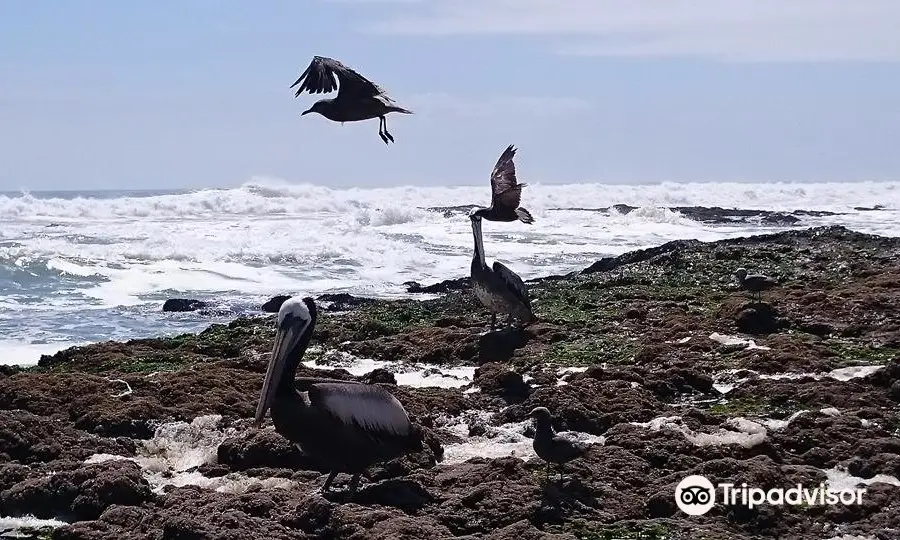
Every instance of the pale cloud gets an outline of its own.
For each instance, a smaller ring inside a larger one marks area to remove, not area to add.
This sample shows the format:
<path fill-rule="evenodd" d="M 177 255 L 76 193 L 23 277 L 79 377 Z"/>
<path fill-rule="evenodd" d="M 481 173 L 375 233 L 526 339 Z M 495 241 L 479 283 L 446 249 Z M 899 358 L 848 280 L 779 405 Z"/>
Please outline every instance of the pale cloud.
<path fill-rule="evenodd" d="M 570 97 L 564 97 L 481 95 L 469 97 L 436 92 L 417 94 L 404 98 L 403 102 L 418 115 L 442 115 L 449 114 L 455 117 L 477 117 L 481 118 L 527 112 L 533 117 L 542 115 L 556 117 L 568 114 L 577 114 L 591 109 L 592 103 L 581 99 Z"/>
<path fill-rule="evenodd" d="M 541 36 L 549 39 L 559 53 L 612 56 L 696 56 L 732 61 L 851 60 L 900 61 L 900 0 L 496 0 L 430 0 L 408 4 L 398 9 L 385 8 L 383 17 L 369 26 L 368 31 L 382 34 L 436 36 L 503 34 Z"/>

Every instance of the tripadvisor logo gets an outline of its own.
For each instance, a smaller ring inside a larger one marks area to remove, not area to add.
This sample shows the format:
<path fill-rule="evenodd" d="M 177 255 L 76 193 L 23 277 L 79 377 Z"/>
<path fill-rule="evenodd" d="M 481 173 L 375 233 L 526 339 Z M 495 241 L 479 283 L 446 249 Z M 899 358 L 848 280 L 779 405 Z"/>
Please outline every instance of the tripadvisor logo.
<path fill-rule="evenodd" d="M 800 484 L 790 488 L 774 488 L 767 490 L 755 487 L 749 487 L 745 482 L 738 486 L 732 483 L 721 483 L 717 485 L 719 493 L 710 480 L 701 475 L 692 475 L 685 478 L 675 487 L 675 500 L 677 507 L 687 514 L 697 516 L 705 514 L 718 502 L 731 506 L 742 505 L 751 509 L 764 504 L 773 505 L 796 505 L 819 506 L 840 504 L 845 505 L 861 504 L 865 488 L 838 490 L 831 489 L 822 483 L 813 488 L 807 488 Z"/>

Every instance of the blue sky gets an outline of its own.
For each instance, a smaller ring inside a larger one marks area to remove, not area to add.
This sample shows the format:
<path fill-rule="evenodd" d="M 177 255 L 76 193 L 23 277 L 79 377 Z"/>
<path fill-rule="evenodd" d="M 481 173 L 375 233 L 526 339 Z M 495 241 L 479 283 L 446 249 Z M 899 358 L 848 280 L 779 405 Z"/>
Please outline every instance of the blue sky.
<path fill-rule="evenodd" d="M 528 182 L 793 181 L 896 180 L 900 175 L 900 3 L 895 0 L 483 0 L 265 0 L 54 1 L 8 0 L 0 3 L 0 179 L 0 189 L 186 188 L 239 185 L 257 176 L 334 186 L 484 184 L 499 153 L 510 143 L 517 145 L 520 180 Z M 377 135 L 378 121 L 336 125 L 317 115 L 298 116 L 320 95 L 295 98 L 289 87 L 315 54 L 336 57 L 387 89 L 394 99 L 416 112 L 413 116 L 390 115 L 387 124 L 397 143 L 387 148 Z"/>

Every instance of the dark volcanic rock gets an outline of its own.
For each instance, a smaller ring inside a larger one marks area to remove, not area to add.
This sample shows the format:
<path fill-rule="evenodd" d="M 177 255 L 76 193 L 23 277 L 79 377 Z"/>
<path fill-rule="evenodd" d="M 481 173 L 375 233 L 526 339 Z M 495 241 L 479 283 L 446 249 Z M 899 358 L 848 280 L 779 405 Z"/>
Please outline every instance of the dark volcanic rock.
<path fill-rule="evenodd" d="M 292 296 L 290 295 L 276 295 L 264 303 L 261 307 L 261 311 L 268 313 L 277 313 L 280 309 L 282 304 Z"/>
<path fill-rule="evenodd" d="M 0 508 L 4 515 L 18 515 L 28 513 L 47 518 L 62 514 L 71 514 L 77 519 L 96 519 L 110 504 L 127 505 L 138 505 L 153 498 L 150 488 L 142 476 L 140 467 L 130 461 L 110 461 L 101 463 L 85 465 L 73 470 L 64 471 L 40 478 L 21 481 L 0 493 Z"/>
<path fill-rule="evenodd" d="M 597 272 L 606 272 L 620 267 L 624 265 L 639 263 L 653 259 L 663 255 L 668 255 L 698 245 L 700 241 L 694 240 L 679 240 L 666 243 L 660 246 L 626 253 L 616 257 L 606 257 L 592 264 L 580 272 L 582 274 L 591 274 Z"/>
<path fill-rule="evenodd" d="M 474 382 L 480 388 L 482 393 L 492 395 L 497 395 L 511 402 L 520 402 L 527 398 L 532 389 L 528 383 L 524 382 L 522 375 L 500 364 L 494 363 L 485 363 L 475 371 Z"/>
<path fill-rule="evenodd" d="M 360 306 L 373 303 L 373 299 L 358 297 L 345 293 L 325 293 L 316 298 L 324 302 L 328 302 L 328 306 L 324 310 L 329 311 L 342 312 Z"/>
<path fill-rule="evenodd" d="M 162 308 L 162 311 L 167 312 L 184 312 L 195 311 L 209 307 L 209 304 L 200 300 L 190 299 L 172 298 L 165 301 Z"/>
<path fill-rule="evenodd" d="M 469 290 L 471 287 L 470 278 L 465 277 L 456 279 L 446 280 L 435 284 L 424 286 L 414 281 L 404 282 L 407 292 L 412 293 L 427 293 L 432 294 L 445 293 L 453 291 Z"/>
<path fill-rule="evenodd" d="M 740 331 L 751 334 L 766 334 L 778 331 L 784 325 L 779 321 L 776 311 L 768 304 L 762 303 L 758 303 L 746 307 L 739 312 L 735 319 L 735 324 Z"/>

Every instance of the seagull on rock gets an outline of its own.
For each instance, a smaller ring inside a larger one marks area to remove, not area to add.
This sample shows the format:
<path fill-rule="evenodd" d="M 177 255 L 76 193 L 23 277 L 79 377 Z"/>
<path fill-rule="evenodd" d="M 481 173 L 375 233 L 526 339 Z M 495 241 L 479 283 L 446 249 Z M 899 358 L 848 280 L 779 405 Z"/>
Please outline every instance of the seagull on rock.
<path fill-rule="evenodd" d="M 779 283 L 774 279 L 765 275 L 759 274 L 748 274 L 747 270 L 743 268 L 738 268 L 734 274 L 738 281 L 740 288 L 755 293 L 758 301 L 761 299 L 761 292 L 776 286 Z"/>
<path fill-rule="evenodd" d="M 533 448 L 536 454 L 546 462 L 546 478 L 549 478 L 551 463 L 557 463 L 561 480 L 563 471 L 563 465 L 572 460 L 585 454 L 591 444 L 569 439 L 553 431 L 550 411 L 545 407 L 536 407 L 530 412 L 530 416 L 535 419 L 535 434 L 533 442 Z"/>

